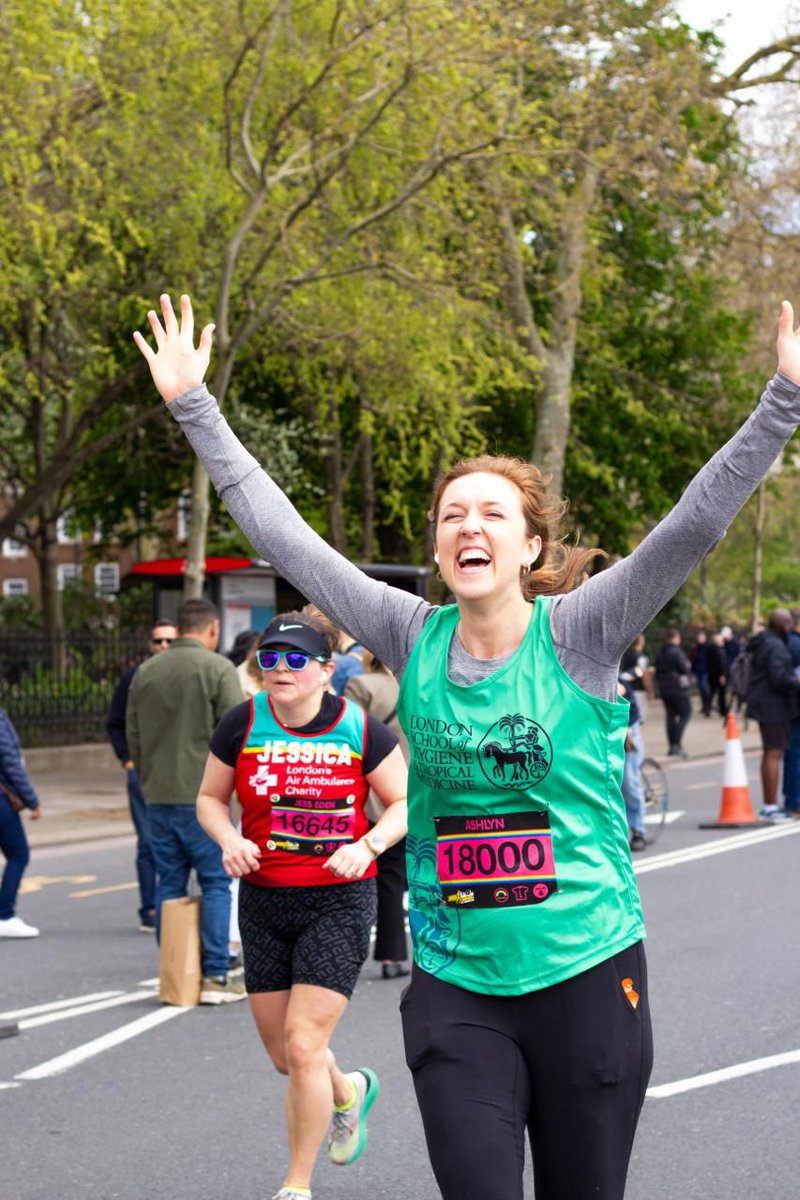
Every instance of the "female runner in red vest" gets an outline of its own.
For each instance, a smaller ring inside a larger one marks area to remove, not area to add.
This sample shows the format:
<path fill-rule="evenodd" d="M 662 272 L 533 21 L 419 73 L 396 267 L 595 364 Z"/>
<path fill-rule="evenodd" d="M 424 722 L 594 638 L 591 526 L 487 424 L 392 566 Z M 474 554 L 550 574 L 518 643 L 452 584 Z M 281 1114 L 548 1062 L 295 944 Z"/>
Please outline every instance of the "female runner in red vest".
<path fill-rule="evenodd" d="M 378 1092 L 377 1076 L 366 1067 L 344 1075 L 329 1048 L 330 1037 L 349 1000 L 369 948 L 370 930 L 376 916 L 375 861 L 382 850 L 402 839 L 406 829 L 406 766 L 395 734 L 352 702 L 326 691 L 333 671 L 332 653 L 338 634 L 334 626 L 308 613 L 291 612 L 275 618 L 263 634 L 256 653 L 266 690 L 227 712 L 214 733 L 197 803 L 198 820 L 221 848 L 226 872 L 240 879 L 239 918 L 249 1002 L 261 1038 L 277 1071 L 288 1076 L 287 1107 L 289 1162 L 284 1183 L 274 1200 L 307 1200 L 316 1155 L 329 1127 L 328 1154 L 333 1163 L 346 1166 L 361 1154 L 366 1138 L 366 1116 Z M 371 832 L 363 809 L 371 787 L 379 796 L 386 810 Z M 242 807 L 242 835 L 230 823 L 228 807 L 234 786 Z"/>

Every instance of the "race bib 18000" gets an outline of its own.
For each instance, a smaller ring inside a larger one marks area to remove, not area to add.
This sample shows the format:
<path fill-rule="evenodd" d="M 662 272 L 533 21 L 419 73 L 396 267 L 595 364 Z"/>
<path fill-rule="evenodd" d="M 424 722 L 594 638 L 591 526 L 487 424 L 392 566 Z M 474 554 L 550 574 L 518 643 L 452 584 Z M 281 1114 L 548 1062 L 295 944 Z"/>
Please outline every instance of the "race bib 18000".
<path fill-rule="evenodd" d="M 538 811 L 485 816 L 450 816 L 434 818 L 437 835 L 437 872 L 445 905 L 456 907 L 512 907 L 541 903 L 557 890 L 549 817 L 546 812 Z"/>

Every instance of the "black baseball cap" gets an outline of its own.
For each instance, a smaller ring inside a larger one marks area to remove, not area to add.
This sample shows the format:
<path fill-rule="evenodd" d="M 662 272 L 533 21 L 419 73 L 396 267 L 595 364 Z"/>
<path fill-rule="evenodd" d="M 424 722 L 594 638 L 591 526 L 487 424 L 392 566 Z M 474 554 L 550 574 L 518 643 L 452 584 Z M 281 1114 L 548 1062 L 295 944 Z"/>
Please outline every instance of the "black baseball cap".
<path fill-rule="evenodd" d="M 320 632 L 297 617 L 290 615 L 275 617 L 265 630 L 259 643 L 258 649 L 273 648 L 277 646 L 289 646 L 318 657 L 331 658 L 328 642 Z"/>

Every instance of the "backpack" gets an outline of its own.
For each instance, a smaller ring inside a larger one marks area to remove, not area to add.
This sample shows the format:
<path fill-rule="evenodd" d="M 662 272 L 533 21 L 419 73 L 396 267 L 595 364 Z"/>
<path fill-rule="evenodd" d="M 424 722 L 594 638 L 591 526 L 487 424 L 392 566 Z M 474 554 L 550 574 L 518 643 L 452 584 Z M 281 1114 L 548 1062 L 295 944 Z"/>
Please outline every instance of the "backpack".
<path fill-rule="evenodd" d="M 741 701 L 745 701 L 749 685 L 751 672 L 751 657 L 746 648 L 741 648 L 731 664 L 729 674 L 730 685 L 733 695 Z"/>

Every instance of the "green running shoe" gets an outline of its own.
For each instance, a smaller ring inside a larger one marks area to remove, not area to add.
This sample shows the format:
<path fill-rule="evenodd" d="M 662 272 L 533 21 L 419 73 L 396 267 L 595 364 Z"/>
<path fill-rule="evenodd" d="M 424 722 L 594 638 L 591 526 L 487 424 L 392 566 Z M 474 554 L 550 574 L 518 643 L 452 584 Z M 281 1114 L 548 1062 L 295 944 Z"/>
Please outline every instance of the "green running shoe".
<path fill-rule="evenodd" d="M 354 1099 L 347 1109 L 334 1109 L 328 1139 L 328 1156 L 331 1162 L 337 1165 L 347 1165 L 355 1161 L 364 1150 L 367 1138 L 366 1117 L 379 1093 L 379 1085 L 377 1075 L 368 1068 L 361 1068 L 345 1076 L 354 1084 L 356 1094 Z"/>

